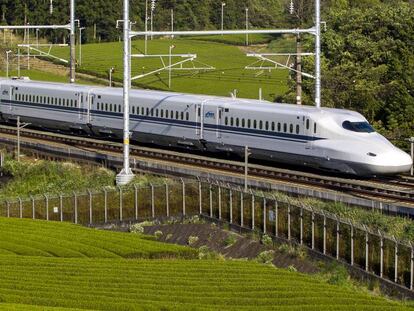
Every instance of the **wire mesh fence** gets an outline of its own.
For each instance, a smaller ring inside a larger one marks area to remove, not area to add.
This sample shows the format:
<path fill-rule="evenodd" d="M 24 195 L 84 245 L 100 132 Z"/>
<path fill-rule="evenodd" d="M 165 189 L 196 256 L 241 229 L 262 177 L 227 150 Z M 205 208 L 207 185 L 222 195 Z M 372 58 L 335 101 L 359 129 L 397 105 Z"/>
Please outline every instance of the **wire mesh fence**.
<path fill-rule="evenodd" d="M 135 221 L 201 215 L 249 230 L 251 230 L 306 247 L 321 254 L 361 269 L 387 280 L 413 290 L 414 264 L 414 249 L 411 243 L 399 241 L 380 232 L 372 232 L 368 228 L 356 225 L 346 220 L 308 206 L 292 204 L 288 201 L 282 201 L 272 196 L 267 196 L 262 193 L 246 192 L 240 189 L 209 182 L 181 182 L 166 183 L 160 185 L 138 186 L 123 188 L 106 188 L 99 190 L 79 192 L 62 195 L 47 195 L 9 200 L 0 203 L 0 216 L 6 217 L 39 219 L 53 221 L 64 221 L 84 225 L 101 224 L 110 222 Z"/>

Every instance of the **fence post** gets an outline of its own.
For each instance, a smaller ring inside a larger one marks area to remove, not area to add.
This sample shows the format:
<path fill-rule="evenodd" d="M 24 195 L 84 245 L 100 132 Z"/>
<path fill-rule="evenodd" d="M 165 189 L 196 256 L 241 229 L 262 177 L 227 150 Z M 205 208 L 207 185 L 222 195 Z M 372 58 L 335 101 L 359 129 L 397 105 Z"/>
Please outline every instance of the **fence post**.
<path fill-rule="evenodd" d="M 60 221 L 63 222 L 63 196 L 61 193 L 59 196 L 59 203 L 60 217 Z"/>
<path fill-rule="evenodd" d="M 327 221 L 326 215 L 323 211 L 323 254 L 326 255 L 327 246 L 326 248 L 327 240 L 327 224 L 326 219 Z"/>
<path fill-rule="evenodd" d="M 267 233 L 266 229 L 267 226 L 266 222 L 267 218 L 267 213 L 266 209 L 267 209 L 266 203 L 266 199 L 264 196 L 263 201 L 263 233 L 265 234 Z"/>
<path fill-rule="evenodd" d="M 252 194 L 251 201 L 251 210 L 252 208 L 251 215 L 252 216 L 251 229 L 254 230 L 255 228 L 255 197 L 252 191 L 251 192 L 251 196 Z"/>
<path fill-rule="evenodd" d="M 165 195 L 166 207 L 166 216 L 169 217 L 170 217 L 169 204 L 169 186 L 167 182 L 165 184 L 165 189 L 166 197 Z"/>
<path fill-rule="evenodd" d="M 242 191 L 240 191 L 240 226 L 243 227 L 244 223 L 244 196 Z"/>
<path fill-rule="evenodd" d="M 213 209 L 212 194 L 212 186 L 210 183 L 209 188 L 209 203 L 210 207 L 209 205 L 210 211 L 210 218 L 214 217 L 213 216 Z"/>
<path fill-rule="evenodd" d="M 104 222 L 107 223 L 108 221 L 108 199 L 107 201 L 108 196 L 107 189 L 105 188 L 103 188 L 104 194 Z"/>
<path fill-rule="evenodd" d="M 300 245 L 303 245 L 303 206 L 301 206 L 300 209 Z"/>
<path fill-rule="evenodd" d="M 119 219 L 121 223 L 123 219 L 123 191 L 122 187 L 119 187 Z"/>
<path fill-rule="evenodd" d="M 339 260 L 340 256 L 340 222 L 337 216 L 336 217 L 336 259 Z"/>
<path fill-rule="evenodd" d="M 23 217 L 22 213 L 23 214 L 22 200 L 19 196 L 18 201 L 19 199 L 19 216 L 21 220 Z"/>
<path fill-rule="evenodd" d="M 351 222 L 350 224 L 351 232 L 350 236 L 351 240 L 351 266 L 355 265 L 354 264 L 354 228 Z"/>
<path fill-rule="evenodd" d="M 77 196 L 76 192 L 73 192 L 74 198 L 74 212 L 75 224 L 78 224 L 78 217 L 77 202 Z"/>
<path fill-rule="evenodd" d="M 287 208 L 288 220 L 287 218 L 288 224 L 288 241 L 292 240 L 291 239 L 291 206 L 289 202 Z"/>
<path fill-rule="evenodd" d="M 410 242 L 411 249 L 410 264 L 410 290 L 413 290 L 414 280 L 414 247 L 412 243 Z"/>
<path fill-rule="evenodd" d="M 90 190 L 88 188 L 87 193 L 88 191 L 89 203 L 89 224 L 92 225 L 93 218 L 92 211 L 92 194 Z"/>
<path fill-rule="evenodd" d="M 398 279 L 398 242 L 394 236 L 393 237 L 395 244 L 395 269 L 394 278 L 394 282 L 397 283 Z"/>
<path fill-rule="evenodd" d="M 384 240 L 382 235 L 379 229 L 378 232 L 378 233 L 380 237 L 380 275 L 381 279 L 383 276 L 383 272 L 384 256 Z"/>
<path fill-rule="evenodd" d="M 49 202 L 48 197 L 45 193 L 44 197 L 45 197 L 46 213 L 46 220 L 49 221 Z"/>
<path fill-rule="evenodd" d="M 31 194 L 30 197 L 32 204 L 32 218 L 34 221 L 35 217 L 35 200 L 33 196 Z"/>
<path fill-rule="evenodd" d="M 312 207 L 312 212 L 311 219 L 312 223 L 311 228 L 312 236 L 311 247 L 313 251 L 315 248 L 315 214 L 313 209 Z"/>
<path fill-rule="evenodd" d="M 202 215 L 202 184 L 200 180 L 198 182 L 199 198 L 199 214 Z"/>
<path fill-rule="evenodd" d="M 219 216 L 219 220 L 223 219 L 222 218 L 222 202 L 221 191 L 221 187 L 222 186 L 218 185 L 218 202 Z"/>
<path fill-rule="evenodd" d="M 10 218 L 10 205 L 9 201 L 6 201 L 7 216 L 7 218 Z"/>
<path fill-rule="evenodd" d="M 135 216 L 135 220 L 138 221 L 138 187 L 135 183 L 134 186 L 134 204 Z"/>
<path fill-rule="evenodd" d="M 181 177 L 182 189 L 182 213 L 185 218 L 186 215 L 186 194 L 185 183 Z"/>
<path fill-rule="evenodd" d="M 229 188 L 229 211 L 230 215 L 229 216 L 229 221 L 231 225 L 233 222 L 233 205 L 232 190 L 233 189 Z"/>
<path fill-rule="evenodd" d="M 278 237 L 278 200 L 277 202 L 276 197 L 274 197 L 275 203 L 275 208 L 274 206 L 275 210 L 275 236 Z"/>
<path fill-rule="evenodd" d="M 152 218 L 155 218 L 155 201 L 154 190 L 154 186 L 151 182 L 150 186 L 151 188 L 151 212 Z"/>
<path fill-rule="evenodd" d="M 369 234 L 366 226 L 364 224 L 365 236 L 365 254 L 365 269 L 368 273 L 369 269 Z"/>

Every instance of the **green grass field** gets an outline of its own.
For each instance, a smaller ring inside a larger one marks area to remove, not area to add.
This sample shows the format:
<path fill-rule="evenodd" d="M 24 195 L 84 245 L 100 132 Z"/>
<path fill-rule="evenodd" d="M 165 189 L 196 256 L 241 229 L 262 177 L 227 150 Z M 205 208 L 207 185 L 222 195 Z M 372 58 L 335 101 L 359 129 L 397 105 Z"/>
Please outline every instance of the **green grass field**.
<path fill-rule="evenodd" d="M 51 82 L 69 83 L 69 77 L 42 71 L 36 70 L 21 70 L 20 75 L 23 76 L 28 77 L 32 80 Z M 86 80 L 79 79 L 78 78 L 77 83 L 81 84 L 90 85 L 97 84 Z M 17 76 L 17 70 L 13 70 L 9 72 L 9 77 Z M 0 77 L 5 77 L 6 75 L 5 71 L 0 71 Z"/>
<path fill-rule="evenodd" d="M 184 247 L 162 244 L 140 235 L 93 230 L 74 225 L 37 221 L 0 218 L 0 310 L 179 310 L 404 310 L 409 309 L 400 303 L 373 296 L 361 291 L 357 292 L 351 287 L 329 285 L 316 276 L 309 276 L 249 261 L 194 260 L 194 251 Z"/>
<path fill-rule="evenodd" d="M 238 97 L 249 98 L 258 98 L 260 86 L 263 91 L 263 98 L 273 100 L 276 96 L 284 94 L 287 90 L 288 71 L 284 70 L 266 71 L 258 71 L 244 70 L 245 66 L 253 63 L 256 59 L 248 58 L 240 47 L 211 41 L 206 41 L 183 39 L 172 40 L 168 39 L 159 39 L 148 42 L 148 54 L 168 54 L 170 45 L 175 44 L 174 54 L 195 54 L 199 55 L 193 66 L 204 66 L 201 62 L 217 69 L 210 71 L 172 71 L 172 90 L 178 92 L 205 94 L 225 96 L 229 96 L 229 93 L 237 89 Z M 108 76 L 109 67 L 115 67 L 114 78 L 121 81 L 122 77 L 122 43 L 112 42 L 113 43 L 89 44 L 82 46 L 82 71 L 94 74 L 104 77 Z M 145 73 L 160 68 L 162 64 L 159 58 L 134 58 L 132 62 L 132 76 Z M 168 90 L 168 72 L 164 71 L 135 81 L 140 86 L 157 89 Z M 142 40 L 133 41 L 132 48 L 132 54 L 141 54 L 144 50 L 144 44 Z M 57 56 L 67 58 L 69 53 L 68 49 L 62 48 L 54 51 Z M 168 56 L 163 60 L 168 66 Z M 173 58 L 173 61 L 179 61 L 179 58 Z"/>

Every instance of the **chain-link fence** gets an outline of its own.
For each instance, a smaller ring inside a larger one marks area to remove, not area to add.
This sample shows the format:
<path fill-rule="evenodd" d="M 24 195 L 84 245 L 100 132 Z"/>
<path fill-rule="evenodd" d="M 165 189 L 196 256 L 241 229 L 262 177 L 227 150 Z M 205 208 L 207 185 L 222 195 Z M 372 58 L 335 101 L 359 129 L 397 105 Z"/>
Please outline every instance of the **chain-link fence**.
<path fill-rule="evenodd" d="M 321 254 L 347 263 L 392 282 L 413 290 L 414 264 L 414 248 L 412 244 L 399 241 L 380 232 L 374 232 L 328 213 L 304 205 L 300 206 L 255 192 L 245 192 L 239 189 L 208 182 L 187 182 L 182 181 L 160 185 L 136 186 L 125 188 L 105 188 L 101 190 L 90 191 L 54 196 L 47 195 L 9 200 L 0 203 L 0 216 L 7 217 L 40 219 L 54 221 L 66 221 L 84 225 L 100 224 L 110 222 L 132 221 L 201 215 L 249 230 L 253 230 L 280 239 L 306 247 Z"/>

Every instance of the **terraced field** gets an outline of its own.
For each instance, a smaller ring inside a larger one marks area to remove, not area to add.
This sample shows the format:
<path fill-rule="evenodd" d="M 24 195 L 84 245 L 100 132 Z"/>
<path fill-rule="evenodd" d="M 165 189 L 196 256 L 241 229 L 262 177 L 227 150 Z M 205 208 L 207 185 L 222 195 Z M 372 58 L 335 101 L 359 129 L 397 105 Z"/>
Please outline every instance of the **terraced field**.
<path fill-rule="evenodd" d="M 409 310 L 400 303 L 373 296 L 350 288 L 330 285 L 314 277 L 248 261 L 220 261 L 189 259 L 194 255 L 193 251 L 183 247 L 161 244 L 145 237 L 131 234 L 98 231 L 68 224 L 13 220 L 0 218 L 0 288 L 0 310 L 209 310 Z"/>
<path fill-rule="evenodd" d="M 211 66 L 216 69 L 209 71 L 172 71 L 172 91 L 190 93 L 227 96 L 237 88 L 238 97 L 249 98 L 258 98 L 260 87 L 263 91 L 263 98 L 271 100 L 287 91 L 288 70 L 260 71 L 245 70 L 244 67 L 252 63 L 256 60 L 246 57 L 246 48 L 212 41 L 219 40 L 212 37 L 207 41 L 183 39 L 170 40 L 166 39 L 159 39 L 148 42 L 148 54 L 168 54 L 170 45 L 175 46 L 172 54 L 197 54 L 198 58 L 193 64 L 187 63 L 184 67 L 194 66 L 198 67 Z M 109 68 L 115 67 L 114 78 L 122 82 L 122 43 L 116 42 L 96 44 L 87 44 L 82 46 L 82 71 L 104 77 L 108 77 Z M 132 58 L 132 76 L 150 72 L 163 67 L 160 58 Z M 169 90 L 168 85 L 168 71 L 163 71 L 135 81 L 141 87 Z M 137 40 L 132 42 L 132 54 L 139 54 L 144 52 L 144 44 L 142 40 Z M 60 57 L 67 58 L 70 50 L 63 48 L 54 50 L 54 54 Z M 173 62 L 181 62 L 182 58 L 174 57 Z M 168 57 L 164 57 L 164 62 L 168 66 Z"/>

